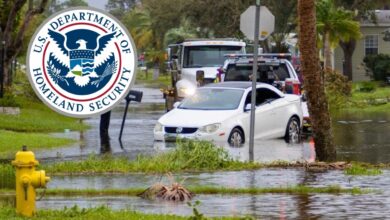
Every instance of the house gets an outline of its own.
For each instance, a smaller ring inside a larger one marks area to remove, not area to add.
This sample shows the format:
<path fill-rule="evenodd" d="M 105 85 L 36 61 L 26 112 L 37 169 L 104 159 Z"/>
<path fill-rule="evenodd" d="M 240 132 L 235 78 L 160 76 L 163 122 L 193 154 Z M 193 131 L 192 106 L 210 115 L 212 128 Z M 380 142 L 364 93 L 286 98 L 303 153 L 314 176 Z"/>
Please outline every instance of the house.
<path fill-rule="evenodd" d="M 352 81 L 363 81 L 370 80 L 370 77 L 366 73 L 363 63 L 363 60 L 366 55 L 377 54 L 381 53 L 384 54 L 390 54 L 390 10 L 375 10 L 376 18 L 376 23 L 369 21 L 361 21 L 361 30 L 363 37 L 357 41 L 355 51 L 354 51 L 352 60 L 353 72 Z M 334 66 L 337 71 L 343 72 L 344 55 L 342 49 L 339 47 L 337 47 L 334 52 Z"/>

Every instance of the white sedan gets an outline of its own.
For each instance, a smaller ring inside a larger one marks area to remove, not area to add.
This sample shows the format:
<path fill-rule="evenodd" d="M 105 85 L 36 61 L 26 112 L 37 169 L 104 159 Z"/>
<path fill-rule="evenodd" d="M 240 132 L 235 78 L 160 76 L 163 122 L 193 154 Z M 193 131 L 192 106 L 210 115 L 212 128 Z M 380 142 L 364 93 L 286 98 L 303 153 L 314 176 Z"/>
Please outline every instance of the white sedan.
<path fill-rule="evenodd" d="M 239 145 L 248 140 L 250 123 L 251 95 L 251 90 L 252 86 L 251 82 L 225 82 L 216 84 L 209 84 L 196 90 L 195 94 L 185 99 L 179 104 L 175 104 L 175 108 L 161 117 L 155 126 L 154 131 L 155 140 L 160 141 L 173 141 L 177 138 L 186 138 L 206 140 L 218 142 L 222 141 L 234 145 Z M 301 100 L 299 96 L 295 95 L 284 94 L 274 87 L 270 85 L 262 83 L 257 84 L 255 119 L 255 139 L 259 139 L 284 137 L 287 141 L 292 140 L 297 140 L 300 134 L 303 116 L 302 115 Z"/>

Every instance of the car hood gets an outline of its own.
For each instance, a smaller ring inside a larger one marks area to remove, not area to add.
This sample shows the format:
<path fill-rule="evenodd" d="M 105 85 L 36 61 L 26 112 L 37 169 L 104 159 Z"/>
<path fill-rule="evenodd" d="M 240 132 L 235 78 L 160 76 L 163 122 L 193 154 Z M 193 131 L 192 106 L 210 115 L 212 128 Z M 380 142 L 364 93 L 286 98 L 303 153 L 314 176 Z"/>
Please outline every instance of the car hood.
<path fill-rule="evenodd" d="M 199 127 L 204 126 L 209 124 L 218 123 L 222 122 L 232 117 L 237 114 L 237 110 L 226 110 L 222 111 L 220 110 L 216 111 L 212 110 L 197 110 L 179 109 L 177 108 L 172 110 L 164 115 L 158 120 L 163 126 L 182 127 Z"/>

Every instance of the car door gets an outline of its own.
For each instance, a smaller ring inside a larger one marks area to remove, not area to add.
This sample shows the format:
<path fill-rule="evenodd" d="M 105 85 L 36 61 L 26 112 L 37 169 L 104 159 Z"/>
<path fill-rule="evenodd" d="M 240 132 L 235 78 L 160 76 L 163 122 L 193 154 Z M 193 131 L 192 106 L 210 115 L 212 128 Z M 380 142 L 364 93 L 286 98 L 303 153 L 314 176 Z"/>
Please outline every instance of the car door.
<path fill-rule="evenodd" d="M 273 106 L 272 112 L 272 116 L 274 120 L 272 135 L 272 136 L 277 137 L 281 137 L 285 135 L 286 127 L 290 116 L 289 113 L 290 112 L 288 108 L 290 104 L 283 98 L 281 97 L 276 99 L 275 99 L 271 102 L 272 108 Z"/>
<path fill-rule="evenodd" d="M 257 95 L 256 99 L 257 103 L 257 110 L 256 117 L 259 117 L 260 121 L 257 121 L 257 125 L 262 132 L 262 137 L 272 138 L 281 136 L 282 131 L 285 129 L 284 123 L 287 111 L 286 110 L 286 101 L 279 95 L 270 89 L 268 88 L 257 88 Z"/>
<path fill-rule="evenodd" d="M 254 135 L 255 139 L 266 138 L 270 136 L 270 132 L 269 127 L 272 126 L 272 120 L 270 120 L 271 114 L 272 114 L 272 110 L 271 106 L 265 104 L 261 98 L 260 94 L 262 90 L 260 89 L 262 88 L 258 88 L 256 92 L 256 100 L 255 121 L 255 131 Z M 246 99 L 246 103 L 251 103 L 251 92 L 249 92 L 247 97 Z"/>

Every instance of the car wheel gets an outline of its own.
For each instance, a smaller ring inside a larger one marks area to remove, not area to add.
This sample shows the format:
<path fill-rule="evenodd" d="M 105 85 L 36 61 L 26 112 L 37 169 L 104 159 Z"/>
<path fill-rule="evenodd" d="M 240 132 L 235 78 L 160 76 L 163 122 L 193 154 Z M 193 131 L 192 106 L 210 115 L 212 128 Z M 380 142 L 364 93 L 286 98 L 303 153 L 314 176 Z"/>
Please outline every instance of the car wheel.
<path fill-rule="evenodd" d="M 245 142 L 244 137 L 244 135 L 242 131 L 238 128 L 234 128 L 231 132 L 229 136 L 228 143 L 233 146 L 239 146 Z"/>
<path fill-rule="evenodd" d="M 285 138 L 286 142 L 291 143 L 289 142 L 296 143 L 300 140 L 300 134 L 301 130 L 300 128 L 298 119 L 295 117 L 291 117 L 289 121 L 286 128 Z"/>

